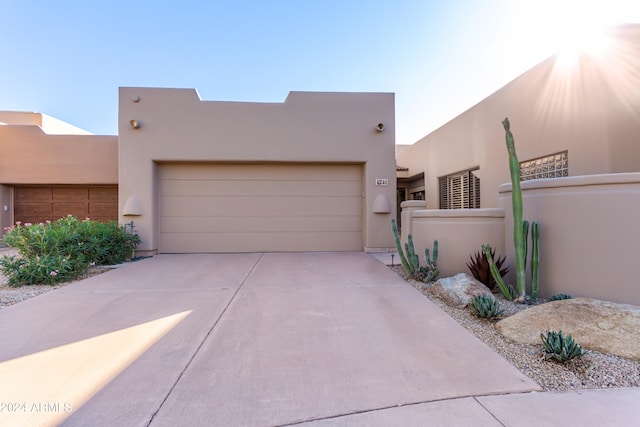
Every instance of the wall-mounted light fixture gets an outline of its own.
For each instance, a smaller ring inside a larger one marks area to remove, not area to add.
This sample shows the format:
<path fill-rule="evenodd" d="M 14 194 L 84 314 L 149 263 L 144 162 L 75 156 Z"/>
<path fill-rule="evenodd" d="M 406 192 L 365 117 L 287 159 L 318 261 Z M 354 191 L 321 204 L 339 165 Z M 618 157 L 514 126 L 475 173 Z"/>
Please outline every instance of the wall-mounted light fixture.
<path fill-rule="evenodd" d="M 379 123 L 376 125 L 376 129 L 378 132 L 382 132 L 385 128 L 385 127 L 384 123 Z"/>
<path fill-rule="evenodd" d="M 132 102 L 136 103 L 140 101 L 142 99 L 138 96 L 134 96 L 131 98 Z"/>
<path fill-rule="evenodd" d="M 140 121 L 133 119 L 132 118 L 129 123 L 132 128 L 136 129 L 140 128 L 141 124 Z"/>
<path fill-rule="evenodd" d="M 138 216 L 142 215 L 142 209 L 140 201 L 137 195 L 132 195 L 127 199 L 123 208 L 122 215 L 125 216 Z"/>

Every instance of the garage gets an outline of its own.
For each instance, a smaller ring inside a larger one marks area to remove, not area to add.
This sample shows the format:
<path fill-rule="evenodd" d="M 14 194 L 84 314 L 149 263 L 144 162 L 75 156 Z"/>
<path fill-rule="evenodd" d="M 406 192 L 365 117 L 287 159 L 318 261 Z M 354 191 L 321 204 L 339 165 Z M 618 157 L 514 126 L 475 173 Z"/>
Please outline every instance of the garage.
<path fill-rule="evenodd" d="M 55 220 L 70 214 L 82 219 L 89 218 L 93 220 L 104 221 L 118 220 L 118 187 L 114 185 L 104 186 L 97 185 L 93 186 L 77 185 L 48 185 L 44 186 L 14 186 L 14 222 L 29 223 L 37 223 Z"/>
<path fill-rule="evenodd" d="M 363 251 L 362 222 L 363 189 L 362 184 L 363 165 L 358 164 L 278 163 L 260 164 L 240 163 L 158 163 L 159 215 L 159 253 L 316 251 Z"/>

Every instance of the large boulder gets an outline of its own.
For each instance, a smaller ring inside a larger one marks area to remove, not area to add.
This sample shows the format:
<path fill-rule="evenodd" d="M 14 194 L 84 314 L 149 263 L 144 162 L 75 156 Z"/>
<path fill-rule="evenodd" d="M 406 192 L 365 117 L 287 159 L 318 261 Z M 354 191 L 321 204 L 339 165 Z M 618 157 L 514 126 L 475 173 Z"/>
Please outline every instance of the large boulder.
<path fill-rule="evenodd" d="M 516 342 L 528 344 L 541 344 L 540 334 L 544 334 L 548 330 L 562 331 L 564 335 L 571 335 L 577 343 L 584 348 L 632 359 L 640 360 L 640 307 L 631 305 L 619 304 L 588 298 L 577 298 L 550 302 L 529 308 L 519 313 L 504 319 L 496 323 L 496 327 L 503 335 Z"/>
<path fill-rule="evenodd" d="M 429 290 L 431 293 L 444 301 L 448 305 L 459 307 L 466 307 L 470 302 L 473 297 L 483 294 L 492 295 L 491 291 L 482 283 L 476 280 L 471 276 L 465 273 L 459 273 L 454 276 L 438 279 Z"/>

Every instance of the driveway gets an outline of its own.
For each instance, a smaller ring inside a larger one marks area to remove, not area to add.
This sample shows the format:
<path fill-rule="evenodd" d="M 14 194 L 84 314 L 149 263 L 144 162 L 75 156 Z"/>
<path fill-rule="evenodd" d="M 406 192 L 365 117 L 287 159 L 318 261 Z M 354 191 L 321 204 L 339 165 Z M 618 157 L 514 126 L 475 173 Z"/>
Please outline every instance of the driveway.
<path fill-rule="evenodd" d="M 393 425 L 392 419 L 413 426 L 412 419 L 444 424 L 502 425 L 473 397 L 498 395 L 538 390 L 538 386 L 484 345 L 374 257 L 365 253 L 273 253 L 265 254 L 226 254 L 162 255 L 136 262 L 48 293 L 0 311 L 0 401 L 13 403 L 0 412 L 0 425 L 143 426 L 203 426 L 352 425 Z"/>

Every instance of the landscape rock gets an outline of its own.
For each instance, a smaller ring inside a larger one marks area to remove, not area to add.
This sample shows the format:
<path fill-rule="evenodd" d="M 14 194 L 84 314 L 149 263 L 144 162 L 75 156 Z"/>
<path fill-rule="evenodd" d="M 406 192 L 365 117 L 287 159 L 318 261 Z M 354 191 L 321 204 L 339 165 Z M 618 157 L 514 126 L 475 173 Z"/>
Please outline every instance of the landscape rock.
<path fill-rule="evenodd" d="M 466 307 L 470 302 L 473 297 L 483 294 L 492 295 L 491 291 L 482 283 L 476 280 L 471 276 L 465 273 L 460 273 L 453 276 L 439 279 L 428 291 L 435 295 L 449 305 L 457 307 Z"/>
<path fill-rule="evenodd" d="M 528 309 L 497 322 L 495 326 L 506 337 L 516 342 L 526 344 L 541 344 L 540 334 L 544 334 L 548 330 L 562 331 L 564 335 L 571 335 L 583 348 L 616 355 L 622 357 L 636 360 L 640 360 L 640 307 L 603 301 L 589 298 L 577 298 L 548 302 Z"/>

